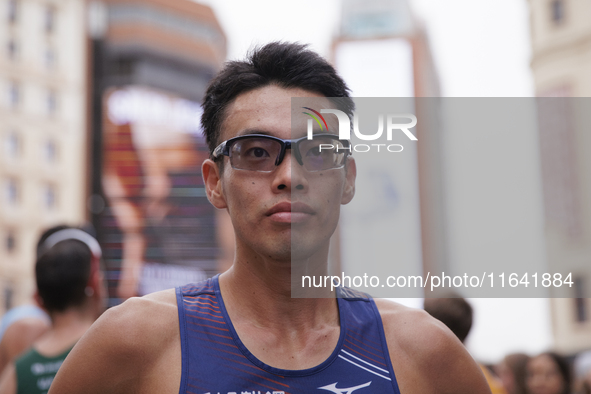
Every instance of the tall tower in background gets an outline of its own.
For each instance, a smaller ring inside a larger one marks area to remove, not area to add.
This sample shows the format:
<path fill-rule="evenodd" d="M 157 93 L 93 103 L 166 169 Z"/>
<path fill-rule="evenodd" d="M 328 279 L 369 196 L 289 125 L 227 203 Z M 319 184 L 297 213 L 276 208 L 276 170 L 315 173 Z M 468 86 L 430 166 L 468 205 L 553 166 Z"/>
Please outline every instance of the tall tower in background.
<path fill-rule="evenodd" d="M 381 179 L 383 200 L 392 216 L 388 225 L 391 237 L 383 244 L 395 252 L 392 258 L 392 268 L 398 264 L 415 265 L 414 274 L 449 271 L 445 224 L 444 194 L 441 145 L 442 131 L 439 124 L 434 124 L 438 110 L 436 97 L 440 97 L 439 82 L 425 30 L 414 16 L 406 0 L 343 0 L 339 34 L 333 42 L 332 61 L 352 90 L 355 97 L 401 97 L 410 102 L 419 121 L 416 127 L 418 144 L 405 146 L 404 156 L 397 158 L 404 161 L 395 165 L 369 164 L 367 173 L 361 176 Z M 346 252 L 347 234 L 343 234 L 343 255 L 350 255 L 351 250 Z M 349 215 L 354 218 L 357 213 L 344 210 L 344 216 Z M 382 259 L 392 253 L 385 252 L 377 255 Z M 435 97 L 429 101 L 418 99 L 422 97 Z M 366 212 L 357 216 L 361 217 L 372 213 Z M 356 160 L 362 160 L 362 155 L 358 155 Z M 380 211 L 380 206 L 374 206 L 376 211 Z M 398 238 L 396 234 L 406 234 Z M 346 257 L 342 264 L 347 265 Z M 365 167 L 361 162 L 358 167 Z"/>
<path fill-rule="evenodd" d="M 81 0 L 0 0 L 0 314 L 12 306 L 29 301 L 34 287 L 35 245 L 42 229 L 61 222 L 82 223 L 86 218 L 85 159 L 87 151 L 87 79 L 87 58 L 85 24 L 85 2 Z"/>
<path fill-rule="evenodd" d="M 539 128 L 545 211 L 547 253 L 550 272 L 556 267 L 573 273 L 574 286 L 562 298 L 552 299 L 551 306 L 555 348 L 567 354 L 591 348 L 591 321 L 589 300 L 591 277 L 585 274 L 591 262 L 591 203 L 591 158 L 587 151 L 590 146 L 588 108 L 591 91 L 591 26 L 588 19 L 591 14 L 591 2 L 571 0 L 529 0 L 530 10 L 532 50 L 531 66 L 535 80 L 536 94 L 542 109 L 539 116 Z"/>
<path fill-rule="evenodd" d="M 535 80 L 536 95 L 542 97 L 554 96 L 573 97 L 588 97 L 591 93 L 591 75 L 588 70 L 591 63 L 591 25 L 588 18 L 591 13 L 591 3 L 572 0 L 529 0 L 530 10 L 532 49 L 532 58 L 531 65 Z"/>

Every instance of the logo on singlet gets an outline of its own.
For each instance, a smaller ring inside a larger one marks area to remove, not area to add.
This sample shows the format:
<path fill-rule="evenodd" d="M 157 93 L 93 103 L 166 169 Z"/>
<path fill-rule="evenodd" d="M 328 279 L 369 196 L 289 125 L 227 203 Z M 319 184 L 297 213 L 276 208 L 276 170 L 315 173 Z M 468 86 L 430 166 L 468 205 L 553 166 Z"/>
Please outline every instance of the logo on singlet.
<path fill-rule="evenodd" d="M 370 386 L 371 382 L 372 381 L 365 383 L 358 386 L 346 388 L 337 388 L 337 386 L 338 382 L 323 387 L 319 387 L 318 389 L 330 391 L 336 394 L 350 394 L 359 389 L 364 388 Z"/>

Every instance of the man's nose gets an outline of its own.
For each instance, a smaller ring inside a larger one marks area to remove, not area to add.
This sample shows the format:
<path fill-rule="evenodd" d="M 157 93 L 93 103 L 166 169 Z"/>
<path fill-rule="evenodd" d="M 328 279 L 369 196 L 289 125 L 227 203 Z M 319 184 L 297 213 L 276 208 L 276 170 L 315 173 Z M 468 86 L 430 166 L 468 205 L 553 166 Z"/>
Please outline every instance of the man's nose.
<path fill-rule="evenodd" d="M 283 161 L 279 164 L 274 173 L 273 183 L 272 187 L 274 191 L 301 191 L 306 190 L 308 186 L 304 168 L 298 163 L 295 157 L 292 153 L 291 149 L 287 149 Z"/>

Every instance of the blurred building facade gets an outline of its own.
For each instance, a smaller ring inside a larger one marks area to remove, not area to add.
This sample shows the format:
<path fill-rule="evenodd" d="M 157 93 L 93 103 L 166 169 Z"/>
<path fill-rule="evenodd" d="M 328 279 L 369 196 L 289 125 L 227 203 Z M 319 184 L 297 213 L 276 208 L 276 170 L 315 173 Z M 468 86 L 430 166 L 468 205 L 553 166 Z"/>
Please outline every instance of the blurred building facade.
<path fill-rule="evenodd" d="M 408 1 L 404 0 L 342 0 L 339 34 L 333 41 L 332 59 L 336 67 L 352 89 L 354 97 L 392 97 L 409 98 L 404 101 L 414 107 L 414 113 L 419 120 L 413 131 L 418 139 L 417 144 L 404 145 L 404 158 L 405 162 L 374 165 L 373 174 L 364 174 L 370 177 L 379 177 L 393 192 L 384 194 L 388 207 L 373 207 L 383 215 L 390 213 L 398 216 L 390 221 L 389 229 L 391 237 L 381 244 L 396 252 L 392 267 L 408 264 L 417 265 L 412 274 L 422 274 L 449 271 L 446 229 L 444 186 L 441 143 L 442 133 L 437 117 L 438 112 L 437 99 L 440 95 L 439 80 L 425 29 L 414 15 Z M 349 242 L 345 240 L 342 254 L 351 254 L 353 250 L 344 250 Z M 378 254 L 381 260 L 391 253 L 384 251 Z M 388 174 L 377 175 L 388 167 Z M 433 97 L 429 101 L 416 98 Z M 406 235 L 400 238 L 396 237 L 398 233 Z"/>
<path fill-rule="evenodd" d="M 119 89 L 141 99 L 130 104 L 146 104 L 140 100 L 147 97 L 149 108 L 140 110 L 162 115 L 161 103 L 170 107 L 176 124 L 199 124 L 199 104 L 207 84 L 226 58 L 226 38 L 210 8 L 189 0 L 120 0 L 98 1 L 76 0 L 0 0 L 0 308 L 0 316 L 10 307 L 30 301 L 34 288 L 34 247 L 42 229 L 61 223 L 79 225 L 89 221 L 94 224 L 108 260 L 111 247 L 119 241 L 104 229 L 114 227 L 112 216 L 104 220 L 110 206 L 103 192 L 104 146 L 103 125 L 111 119 L 103 109 L 108 105 L 108 94 Z M 160 157 L 176 163 L 186 156 L 168 146 Z M 177 175 L 176 181 L 184 186 L 187 182 L 187 174 Z M 196 193 L 196 188 L 180 188 L 180 193 Z M 133 187 L 150 188 L 142 181 Z M 128 153 L 121 151 L 114 155 L 120 158 Z M 137 108 L 131 108 L 132 116 L 137 115 Z M 192 208 L 182 207 L 186 216 L 186 212 Z M 196 136 L 197 129 L 189 132 Z"/>
<path fill-rule="evenodd" d="M 585 149 L 591 145 L 589 137 L 588 98 L 591 93 L 591 26 L 588 19 L 591 14 L 591 2 L 564 0 L 529 0 L 532 49 L 531 67 L 534 75 L 536 92 L 541 108 L 539 119 L 540 142 L 544 195 L 547 253 L 550 272 L 559 270 L 573 273 L 573 287 L 558 296 L 572 298 L 556 298 L 551 300 L 551 306 L 555 349 L 565 353 L 572 353 L 591 348 L 591 309 L 589 289 L 591 278 L 588 274 L 591 263 L 591 202 L 591 159 Z"/>
<path fill-rule="evenodd" d="M 0 315 L 9 307 L 30 301 L 34 285 L 33 271 L 35 259 L 34 247 L 42 229 L 60 222 L 81 223 L 86 219 L 85 199 L 86 195 L 87 109 L 87 58 L 85 28 L 85 6 L 83 0 L 1 0 L 0 5 L 0 252 Z"/>
<path fill-rule="evenodd" d="M 591 76 L 588 70 L 591 63 L 591 25 L 588 18 L 591 13 L 591 3 L 572 0 L 529 0 L 530 8 L 530 28 L 532 44 L 532 56 L 531 65 L 534 75 L 536 92 L 537 96 L 589 97 L 591 91 Z"/>
<path fill-rule="evenodd" d="M 211 8 L 189 0 L 148 0 L 136 1 L 106 0 L 90 3 L 93 68 L 92 129 L 93 140 L 92 165 L 92 220 L 103 248 L 107 271 L 110 306 L 130 296 L 141 295 L 190 282 L 197 282 L 218 272 L 218 260 L 223 254 L 215 231 L 222 219 L 206 198 L 200 170 L 201 163 L 209 154 L 200 126 L 201 104 L 207 85 L 226 59 L 226 38 Z"/>

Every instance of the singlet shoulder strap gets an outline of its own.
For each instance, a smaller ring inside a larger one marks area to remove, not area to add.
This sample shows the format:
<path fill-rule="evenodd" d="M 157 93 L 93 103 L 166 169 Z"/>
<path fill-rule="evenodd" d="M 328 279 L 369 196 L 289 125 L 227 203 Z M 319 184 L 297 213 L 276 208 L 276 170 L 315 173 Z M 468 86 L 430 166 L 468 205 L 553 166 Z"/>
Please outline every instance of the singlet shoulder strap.
<path fill-rule="evenodd" d="M 365 301 L 369 302 L 371 298 L 367 293 L 365 293 L 346 287 L 338 287 L 337 290 L 337 297 L 340 298 L 346 299 L 351 301 L 358 300 Z"/>
<path fill-rule="evenodd" d="M 179 393 L 185 393 L 188 381 L 189 371 L 189 326 L 190 322 L 187 320 L 195 320 L 187 316 L 187 305 L 197 307 L 211 308 L 206 304 L 211 303 L 217 303 L 213 281 L 218 275 L 203 282 L 189 284 L 176 288 L 178 316 L 179 316 L 179 325 L 181 345 L 181 351 L 182 369 L 180 389 Z"/>
<path fill-rule="evenodd" d="M 339 292 L 340 302 L 340 311 L 345 321 L 346 331 L 339 357 L 345 361 L 365 370 L 380 378 L 390 381 L 395 393 L 400 394 L 399 389 L 389 353 L 382 320 L 374 300 L 367 294 L 343 287 Z"/>
<path fill-rule="evenodd" d="M 194 297 L 203 294 L 215 295 L 215 290 L 213 282 L 213 278 L 210 278 L 202 282 L 196 283 L 191 283 L 177 288 L 177 295 L 180 291 L 180 296 L 185 297 Z"/>

